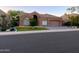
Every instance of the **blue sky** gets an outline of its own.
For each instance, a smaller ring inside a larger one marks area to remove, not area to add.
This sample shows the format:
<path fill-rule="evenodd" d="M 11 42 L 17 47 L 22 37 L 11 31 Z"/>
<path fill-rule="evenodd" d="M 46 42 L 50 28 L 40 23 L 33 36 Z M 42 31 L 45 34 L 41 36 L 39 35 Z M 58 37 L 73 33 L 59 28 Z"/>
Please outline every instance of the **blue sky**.
<path fill-rule="evenodd" d="M 60 16 L 64 14 L 65 13 L 67 8 L 69 7 L 67 6 L 4 6 L 0 7 L 0 9 L 1 9 L 6 12 L 9 10 L 19 10 L 29 13 L 35 11 L 39 13 L 48 14 L 57 15 L 55 16 Z"/>

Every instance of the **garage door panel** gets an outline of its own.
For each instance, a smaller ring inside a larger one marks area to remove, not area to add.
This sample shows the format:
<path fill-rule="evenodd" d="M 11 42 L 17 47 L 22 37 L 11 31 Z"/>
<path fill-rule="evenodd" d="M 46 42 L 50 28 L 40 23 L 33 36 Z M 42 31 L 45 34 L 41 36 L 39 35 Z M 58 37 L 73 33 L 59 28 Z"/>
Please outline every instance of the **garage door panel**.
<path fill-rule="evenodd" d="M 50 26 L 59 26 L 60 23 L 57 21 L 49 21 L 48 24 Z"/>

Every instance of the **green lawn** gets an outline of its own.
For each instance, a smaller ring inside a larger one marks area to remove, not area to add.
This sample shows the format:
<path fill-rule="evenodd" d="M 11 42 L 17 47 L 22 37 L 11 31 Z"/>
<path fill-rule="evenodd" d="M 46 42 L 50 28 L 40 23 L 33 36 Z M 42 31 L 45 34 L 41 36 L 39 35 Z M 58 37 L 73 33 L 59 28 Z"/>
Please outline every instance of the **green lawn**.
<path fill-rule="evenodd" d="M 27 31 L 38 30 L 47 30 L 47 28 L 38 26 L 20 26 L 16 27 L 17 31 Z"/>

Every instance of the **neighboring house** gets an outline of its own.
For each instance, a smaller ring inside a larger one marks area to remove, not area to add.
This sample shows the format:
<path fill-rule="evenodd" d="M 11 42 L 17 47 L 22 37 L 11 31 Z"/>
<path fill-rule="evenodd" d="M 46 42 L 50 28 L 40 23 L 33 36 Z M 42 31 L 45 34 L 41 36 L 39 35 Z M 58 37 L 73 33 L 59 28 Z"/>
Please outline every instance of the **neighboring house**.
<path fill-rule="evenodd" d="M 21 15 L 20 14 L 19 26 L 26 26 L 30 25 L 29 19 L 33 18 L 34 17 L 38 18 L 37 19 L 38 26 L 62 26 L 63 22 L 63 21 L 61 17 L 53 16 L 55 15 L 46 14 L 42 14 L 35 12 L 31 12 L 33 13 L 25 13 Z"/>

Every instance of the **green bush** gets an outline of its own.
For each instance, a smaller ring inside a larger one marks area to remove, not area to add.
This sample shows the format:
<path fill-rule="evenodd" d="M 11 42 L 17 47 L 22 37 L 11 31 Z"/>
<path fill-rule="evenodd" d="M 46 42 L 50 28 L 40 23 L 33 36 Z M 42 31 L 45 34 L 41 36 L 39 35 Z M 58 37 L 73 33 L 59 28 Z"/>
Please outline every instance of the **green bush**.
<path fill-rule="evenodd" d="M 32 28 L 35 30 L 47 30 L 47 28 L 43 27 L 36 26 Z"/>
<path fill-rule="evenodd" d="M 18 26 L 20 27 L 16 27 L 18 31 L 24 31 L 31 30 L 33 28 L 30 26 Z"/>
<path fill-rule="evenodd" d="M 69 22 L 66 22 L 62 25 L 67 26 L 71 26 L 71 22 L 67 21 Z"/>
<path fill-rule="evenodd" d="M 37 26 L 39 27 L 35 26 L 31 27 L 33 26 L 18 26 L 20 27 L 16 27 L 17 31 L 27 31 L 38 30 L 47 30 L 47 28 L 41 27 Z"/>
<path fill-rule="evenodd" d="M 37 26 L 37 20 L 35 19 L 30 19 L 30 26 Z"/>

